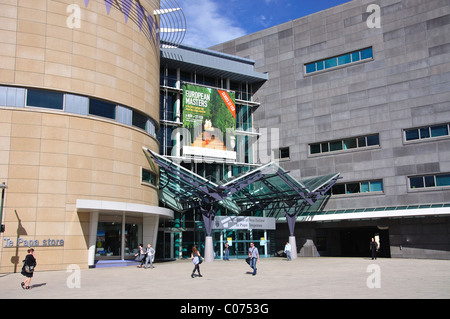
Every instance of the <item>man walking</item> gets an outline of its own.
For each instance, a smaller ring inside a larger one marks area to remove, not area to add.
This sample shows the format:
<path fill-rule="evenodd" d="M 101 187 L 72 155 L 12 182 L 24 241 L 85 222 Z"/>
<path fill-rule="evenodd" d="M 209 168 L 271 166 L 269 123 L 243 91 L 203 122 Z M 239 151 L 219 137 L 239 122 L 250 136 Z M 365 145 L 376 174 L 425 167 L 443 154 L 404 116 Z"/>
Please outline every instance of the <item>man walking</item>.
<path fill-rule="evenodd" d="M 255 276 L 257 271 L 256 264 L 257 266 L 257 262 L 259 262 L 259 252 L 257 248 L 255 247 L 253 242 L 250 243 L 249 253 L 250 263 L 250 267 L 253 268 L 253 276 Z"/>
<path fill-rule="evenodd" d="M 287 260 L 290 261 L 291 259 L 291 244 L 290 246 L 289 242 L 286 242 L 286 243 L 284 250 L 285 254 L 286 252 Z"/>
<path fill-rule="evenodd" d="M 147 248 L 147 253 L 145 261 L 145 269 L 149 268 L 148 267 L 148 263 L 150 262 L 150 268 L 154 268 L 153 264 L 155 251 L 150 243 L 149 245 L 148 243 Z"/>
<path fill-rule="evenodd" d="M 372 260 L 377 259 L 377 254 L 378 244 L 373 237 L 372 240 L 370 244 L 370 247 L 372 255 Z"/>

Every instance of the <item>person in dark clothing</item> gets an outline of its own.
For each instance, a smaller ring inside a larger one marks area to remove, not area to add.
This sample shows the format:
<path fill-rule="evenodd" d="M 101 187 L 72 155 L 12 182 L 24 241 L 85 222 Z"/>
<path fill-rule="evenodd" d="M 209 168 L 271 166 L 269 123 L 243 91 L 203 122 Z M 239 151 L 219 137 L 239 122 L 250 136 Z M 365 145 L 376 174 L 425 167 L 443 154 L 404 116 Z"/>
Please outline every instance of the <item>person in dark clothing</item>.
<path fill-rule="evenodd" d="M 22 288 L 25 289 L 30 289 L 30 283 L 32 276 L 33 278 L 34 269 L 37 265 L 36 260 L 34 256 L 34 250 L 35 249 L 31 248 L 27 250 L 28 254 L 23 262 L 23 266 L 22 269 L 21 274 L 25 276 L 27 278 L 21 284 Z"/>
<path fill-rule="evenodd" d="M 201 277 L 203 276 L 200 274 L 200 270 L 199 266 L 202 261 L 202 258 L 197 248 L 195 246 L 192 248 L 191 259 L 192 259 L 194 264 L 194 268 L 192 272 L 191 277 L 194 278 L 194 274 L 197 269 L 198 272 L 198 276 Z"/>
<path fill-rule="evenodd" d="M 377 259 L 377 253 L 378 245 L 376 241 L 375 241 L 373 237 L 372 240 L 370 244 L 370 248 L 372 255 L 372 260 Z"/>

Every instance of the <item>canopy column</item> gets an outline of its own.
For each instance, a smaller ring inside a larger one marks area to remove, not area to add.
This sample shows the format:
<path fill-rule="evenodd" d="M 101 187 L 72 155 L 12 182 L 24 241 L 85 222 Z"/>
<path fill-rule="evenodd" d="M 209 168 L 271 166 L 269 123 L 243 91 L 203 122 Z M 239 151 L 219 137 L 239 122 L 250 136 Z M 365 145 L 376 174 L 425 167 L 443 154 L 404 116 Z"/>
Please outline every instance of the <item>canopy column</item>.
<path fill-rule="evenodd" d="M 213 206 L 212 203 L 209 209 L 210 210 L 203 208 L 205 207 L 200 206 L 200 210 L 202 213 L 202 215 L 205 227 L 206 232 L 205 243 L 205 255 L 204 257 L 206 262 L 210 262 L 214 261 L 214 253 L 213 240 L 211 235 L 212 229 L 213 224 L 215 216 L 215 211 Z"/>

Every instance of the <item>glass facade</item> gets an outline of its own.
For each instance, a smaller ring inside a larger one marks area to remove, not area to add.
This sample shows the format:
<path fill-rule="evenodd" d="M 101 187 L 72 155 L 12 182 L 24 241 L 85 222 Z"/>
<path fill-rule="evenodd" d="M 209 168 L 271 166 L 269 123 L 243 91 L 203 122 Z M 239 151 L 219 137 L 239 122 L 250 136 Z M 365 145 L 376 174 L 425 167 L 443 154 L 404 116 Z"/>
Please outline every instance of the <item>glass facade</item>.
<path fill-rule="evenodd" d="M 215 183 L 250 170 L 254 165 L 253 144 L 256 140 L 253 130 L 253 111 L 260 104 L 253 102 L 253 87 L 251 83 L 214 76 L 180 68 L 174 68 L 162 65 L 160 75 L 161 86 L 160 95 L 160 112 L 161 126 L 157 136 L 160 143 L 160 154 L 166 156 L 180 160 L 180 165 L 189 171 Z M 183 111 L 183 92 L 181 88 L 183 83 L 205 86 L 214 89 L 225 89 L 235 92 L 236 118 L 236 135 L 235 146 L 237 161 L 230 163 L 223 161 L 195 161 L 183 157 L 181 147 L 186 141 L 177 136 L 177 129 L 182 127 Z M 175 219 L 160 221 L 156 253 L 158 258 L 189 258 L 192 246 L 196 245 L 202 254 L 204 250 L 205 232 L 202 216 L 199 210 L 194 208 L 180 212 L 175 212 Z M 254 240 L 258 247 L 260 240 L 265 235 L 247 230 L 241 230 L 237 232 L 213 231 L 212 235 L 215 245 L 214 249 L 216 258 L 220 258 L 221 245 L 223 249 L 226 238 L 232 238 L 234 244 L 230 248 L 232 258 L 243 257 L 249 246 L 250 240 Z M 226 208 L 222 207 L 215 214 L 224 215 L 229 213 Z M 161 174 L 161 184 L 168 183 Z"/>
<path fill-rule="evenodd" d="M 97 228 L 97 237 L 95 251 L 95 259 L 98 260 L 112 259 L 110 260 L 125 259 L 134 259 L 134 255 L 138 252 L 139 246 L 142 242 L 142 218 L 127 217 L 124 226 L 122 220 L 122 216 L 111 216 L 105 215 L 100 217 Z"/>

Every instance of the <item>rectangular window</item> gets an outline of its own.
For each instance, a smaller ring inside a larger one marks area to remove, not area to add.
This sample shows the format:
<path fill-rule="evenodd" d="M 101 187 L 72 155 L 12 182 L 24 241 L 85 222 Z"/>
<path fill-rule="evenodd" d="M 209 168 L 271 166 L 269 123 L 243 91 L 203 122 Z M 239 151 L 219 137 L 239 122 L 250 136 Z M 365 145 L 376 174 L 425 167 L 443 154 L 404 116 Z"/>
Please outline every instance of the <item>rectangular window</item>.
<path fill-rule="evenodd" d="M 419 128 L 407 129 L 404 130 L 405 136 L 405 140 L 408 141 L 418 140 L 432 138 L 445 136 L 449 136 L 449 123 L 445 124 L 423 127 Z"/>
<path fill-rule="evenodd" d="M 326 69 L 334 67 L 338 66 L 337 65 L 337 58 L 332 58 L 325 60 L 325 67 Z"/>
<path fill-rule="evenodd" d="M 423 188 L 424 186 L 424 182 L 423 177 L 413 177 L 411 178 L 410 179 L 410 188 L 414 189 L 415 188 Z"/>
<path fill-rule="evenodd" d="M 346 139 L 342 142 L 344 142 L 344 149 L 352 149 L 357 147 L 357 139 L 355 138 L 351 138 L 353 139 Z"/>
<path fill-rule="evenodd" d="M 437 126 L 432 126 L 431 129 L 431 137 L 436 137 L 448 135 L 448 129 L 447 125 L 441 125 Z"/>
<path fill-rule="evenodd" d="M 375 180 L 371 181 L 353 182 L 336 184 L 333 186 L 331 191 L 332 195 L 355 194 L 362 193 L 379 192 L 383 192 L 383 184 L 382 180 Z"/>
<path fill-rule="evenodd" d="M 414 140 L 419 139 L 419 133 L 418 129 L 410 129 L 405 131 L 405 135 L 406 141 Z"/>
<path fill-rule="evenodd" d="M 372 135 L 364 136 L 344 139 L 342 140 L 310 144 L 310 155 L 317 154 L 338 151 L 355 149 L 376 146 L 380 144 L 379 139 L 379 134 L 374 134 Z"/>
<path fill-rule="evenodd" d="M 342 150 L 342 140 L 338 140 L 340 141 L 334 141 L 330 142 L 330 149 L 331 153 L 333 151 L 337 151 Z"/>
<path fill-rule="evenodd" d="M 132 125 L 142 129 L 145 130 L 146 130 L 147 118 L 146 116 L 138 112 L 134 111 L 133 110 L 132 117 Z"/>
<path fill-rule="evenodd" d="M 370 192 L 382 192 L 383 190 L 383 184 L 381 180 L 377 180 L 379 181 L 371 181 L 370 184 Z"/>
<path fill-rule="evenodd" d="M 426 188 L 443 187 L 450 186 L 450 174 L 441 174 L 437 175 L 431 175 L 419 176 L 409 177 L 409 185 L 411 189 Z"/>
<path fill-rule="evenodd" d="M 379 142 L 379 135 L 377 134 L 375 135 L 373 135 L 367 136 L 367 146 L 372 146 L 381 144 Z"/>
<path fill-rule="evenodd" d="M 320 144 L 311 144 L 310 147 L 310 153 L 313 154 L 317 154 L 321 153 Z"/>
<path fill-rule="evenodd" d="M 436 178 L 436 186 L 450 186 L 450 174 L 446 174 L 448 175 L 437 175 Z"/>
<path fill-rule="evenodd" d="M 152 172 L 149 170 L 142 168 L 142 182 L 145 183 L 150 184 L 156 186 L 157 182 L 156 179 L 156 175 Z"/>
<path fill-rule="evenodd" d="M 290 155 L 290 151 L 289 147 L 284 147 L 286 148 L 280 148 L 279 151 L 279 159 L 289 159 Z"/>
<path fill-rule="evenodd" d="M 373 52 L 372 48 L 368 48 L 360 50 L 343 54 L 335 57 L 327 58 L 322 60 L 309 63 L 305 64 L 305 73 L 309 74 L 317 72 L 328 69 L 331 69 L 339 66 L 343 66 L 360 61 L 369 60 L 373 59 Z"/>
<path fill-rule="evenodd" d="M 27 89 L 27 106 L 55 109 L 63 110 L 64 97 L 63 93 L 47 91 L 34 89 Z"/>
<path fill-rule="evenodd" d="M 361 50 L 361 60 L 363 60 L 373 58 L 373 55 L 372 48 L 366 48 L 368 49 Z"/>
<path fill-rule="evenodd" d="M 83 115 L 88 115 L 89 99 L 89 98 L 82 96 L 75 95 L 66 93 L 65 96 L 65 106 L 66 112 Z"/>
<path fill-rule="evenodd" d="M 111 103 L 99 100 L 94 99 L 90 99 L 89 108 L 89 114 L 103 117 L 113 119 L 117 118 L 116 117 L 116 105 Z"/>
<path fill-rule="evenodd" d="M 351 60 L 351 56 L 350 54 L 346 54 L 346 55 L 339 56 L 338 59 L 338 65 L 342 65 L 347 64 L 352 62 Z"/>
<path fill-rule="evenodd" d="M 24 107 L 25 103 L 25 89 L 21 88 L 10 87 L 4 86 L 0 86 L 0 106 L 20 107 Z"/>

